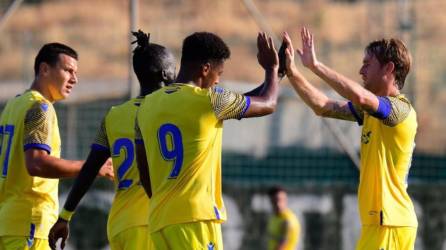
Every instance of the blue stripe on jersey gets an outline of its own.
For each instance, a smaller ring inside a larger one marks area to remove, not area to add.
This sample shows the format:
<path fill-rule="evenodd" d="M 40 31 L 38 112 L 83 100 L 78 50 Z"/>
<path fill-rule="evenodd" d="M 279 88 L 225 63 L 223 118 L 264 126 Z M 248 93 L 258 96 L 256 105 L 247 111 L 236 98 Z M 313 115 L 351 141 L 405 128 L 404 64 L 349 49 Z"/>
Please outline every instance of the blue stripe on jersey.
<path fill-rule="evenodd" d="M 250 106 L 251 102 L 250 98 L 249 96 L 245 96 L 246 100 L 246 105 L 241 113 L 240 118 L 240 119 L 244 117 L 244 115 Z"/>
<path fill-rule="evenodd" d="M 215 206 L 214 207 L 214 211 L 216 215 L 218 221 L 219 219 L 220 221 L 220 216 L 218 208 Z"/>
<path fill-rule="evenodd" d="M 351 112 L 357 121 L 359 126 L 363 125 L 363 121 L 356 111 L 352 103 L 352 102 L 349 101 L 348 104 L 348 106 Z"/>
<path fill-rule="evenodd" d="M 109 151 L 111 150 L 107 147 L 96 143 L 92 143 L 94 144 L 91 144 L 91 150 L 100 151 Z"/>
<path fill-rule="evenodd" d="M 49 145 L 45 144 L 33 143 L 28 144 L 24 145 L 24 151 L 25 151 L 32 148 L 45 150 L 46 152 L 47 150 L 48 154 L 51 154 L 51 147 Z"/>
<path fill-rule="evenodd" d="M 27 240 L 28 247 L 31 248 L 33 246 L 34 240 L 35 231 L 36 227 L 35 224 L 30 224 L 30 234 L 28 239 Z"/>
<path fill-rule="evenodd" d="M 378 110 L 375 113 L 371 114 L 373 116 L 379 119 L 383 120 L 387 118 L 390 114 L 392 109 L 392 106 L 389 99 L 388 98 L 379 96 L 378 98 L 379 102 Z"/>

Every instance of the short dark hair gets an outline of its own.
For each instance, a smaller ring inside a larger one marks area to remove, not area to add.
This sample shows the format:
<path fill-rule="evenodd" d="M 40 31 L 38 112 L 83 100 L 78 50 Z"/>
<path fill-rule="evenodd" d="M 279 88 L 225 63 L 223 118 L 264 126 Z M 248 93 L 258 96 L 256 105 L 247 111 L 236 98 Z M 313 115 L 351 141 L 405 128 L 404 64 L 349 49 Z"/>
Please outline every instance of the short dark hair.
<path fill-rule="evenodd" d="M 50 65 L 51 66 L 55 66 L 59 59 L 59 54 L 64 54 L 69 56 L 77 60 L 78 60 L 78 55 L 76 51 L 70 47 L 66 45 L 59 43 L 48 43 L 43 46 L 38 53 L 35 59 L 34 68 L 35 75 L 38 75 L 39 71 L 40 64 L 44 62 Z"/>
<path fill-rule="evenodd" d="M 138 39 L 135 41 L 137 45 L 133 52 L 133 68 L 136 75 L 140 83 L 140 84 L 151 83 L 160 76 L 160 72 L 165 71 L 172 74 L 166 83 L 169 84 L 174 81 L 175 69 L 175 63 L 172 55 L 170 51 L 163 46 L 153 43 L 149 42 L 150 38 L 150 34 L 139 30 L 140 31 L 131 33 Z"/>
<path fill-rule="evenodd" d="M 271 199 L 272 198 L 280 192 L 286 192 L 286 190 L 281 186 L 277 186 L 279 185 L 271 187 L 268 190 L 268 195 Z"/>
<path fill-rule="evenodd" d="M 185 38 L 183 42 L 181 63 L 187 62 L 208 63 L 206 62 L 215 63 L 219 63 L 229 58 L 230 56 L 230 51 L 228 47 L 222 39 L 218 36 L 212 33 L 208 32 L 197 32 Z"/>
<path fill-rule="evenodd" d="M 411 56 L 405 44 L 401 40 L 392 38 L 390 39 L 384 39 L 373 41 L 367 46 L 365 50 L 367 54 L 374 55 L 379 62 L 381 66 L 392 61 L 395 66 L 394 72 L 396 83 L 399 89 L 403 89 L 406 77 L 410 70 L 411 64 Z"/>

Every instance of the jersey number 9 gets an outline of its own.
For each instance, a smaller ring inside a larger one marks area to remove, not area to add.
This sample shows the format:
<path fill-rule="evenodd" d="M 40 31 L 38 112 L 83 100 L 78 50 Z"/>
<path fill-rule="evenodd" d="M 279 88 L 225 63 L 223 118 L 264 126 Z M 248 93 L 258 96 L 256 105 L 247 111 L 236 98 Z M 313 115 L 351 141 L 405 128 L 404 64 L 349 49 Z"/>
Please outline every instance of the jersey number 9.
<path fill-rule="evenodd" d="M 181 170 L 183 162 L 184 155 L 182 137 L 181 132 L 179 128 L 173 124 L 164 124 L 159 128 L 158 133 L 158 138 L 160 149 L 161 154 L 166 161 L 173 161 L 173 167 L 169 175 L 168 179 L 173 179 L 177 178 Z"/>

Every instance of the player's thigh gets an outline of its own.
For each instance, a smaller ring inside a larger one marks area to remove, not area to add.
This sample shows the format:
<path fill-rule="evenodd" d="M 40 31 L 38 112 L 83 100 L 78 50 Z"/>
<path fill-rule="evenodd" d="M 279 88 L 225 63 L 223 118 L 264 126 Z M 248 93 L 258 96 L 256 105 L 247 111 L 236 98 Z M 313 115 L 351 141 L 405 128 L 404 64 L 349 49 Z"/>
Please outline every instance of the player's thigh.
<path fill-rule="evenodd" d="M 172 250 L 186 249 L 197 250 L 195 249 L 211 250 L 209 249 L 218 250 L 223 249 L 223 244 L 221 234 L 221 224 L 208 221 L 204 221 L 202 222 L 186 223 L 182 224 L 172 225 L 164 228 L 158 232 L 152 234 L 152 238 L 155 245 L 156 249 L 174 249 Z"/>
<path fill-rule="evenodd" d="M 374 250 L 378 249 L 395 250 L 413 250 L 416 236 L 416 228 L 410 227 L 397 227 L 375 226 L 365 226 L 362 227 L 360 239 L 359 239 L 356 250 Z"/>
<path fill-rule="evenodd" d="M 413 227 L 397 227 L 392 229 L 392 233 L 394 241 L 395 248 L 393 249 L 404 250 L 414 250 L 415 243 L 417 231 L 417 228 Z"/>
<path fill-rule="evenodd" d="M 0 250 L 50 250 L 49 243 L 48 245 L 48 240 L 38 239 L 36 238 L 32 240 L 30 240 L 26 237 L 20 236 L 3 236 L 1 237 L 0 238 Z"/>
<path fill-rule="evenodd" d="M 139 249 L 150 250 L 154 249 L 153 245 L 150 239 L 150 235 L 147 229 L 147 226 L 140 226 L 136 227 L 133 227 L 125 230 L 113 237 L 110 241 L 110 250 L 130 250 Z"/>

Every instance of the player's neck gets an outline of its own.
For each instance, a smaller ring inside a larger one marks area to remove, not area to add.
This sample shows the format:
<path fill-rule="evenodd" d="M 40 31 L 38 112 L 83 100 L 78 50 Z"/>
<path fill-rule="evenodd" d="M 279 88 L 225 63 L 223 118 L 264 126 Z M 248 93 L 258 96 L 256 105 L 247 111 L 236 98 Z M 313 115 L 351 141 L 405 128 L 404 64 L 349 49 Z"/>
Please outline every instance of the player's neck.
<path fill-rule="evenodd" d="M 180 72 L 179 72 L 175 82 L 178 83 L 189 84 L 193 84 L 199 87 L 202 87 L 202 81 L 200 77 L 196 77 L 192 72 L 184 71 L 185 70 L 180 70 Z"/>
<path fill-rule="evenodd" d="M 35 79 L 31 85 L 30 89 L 38 92 L 49 101 L 52 103 L 54 103 L 54 100 L 52 99 L 49 91 L 45 84 L 40 81 L 38 80 L 40 79 Z"/>

